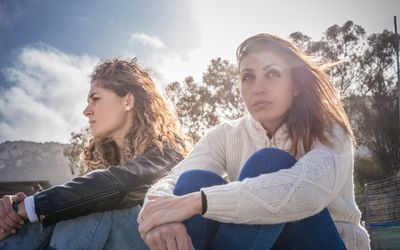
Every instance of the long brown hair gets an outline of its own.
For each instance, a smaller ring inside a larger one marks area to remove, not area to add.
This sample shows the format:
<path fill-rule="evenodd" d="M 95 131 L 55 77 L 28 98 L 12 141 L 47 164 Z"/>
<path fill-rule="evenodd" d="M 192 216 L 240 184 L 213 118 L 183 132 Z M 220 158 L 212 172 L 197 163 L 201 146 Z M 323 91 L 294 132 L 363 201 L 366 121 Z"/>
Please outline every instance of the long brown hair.
<path fill-rule="evenodd" d="M 329 145 L 333 144 L 330 138 L 334 137 L 333 130 L 333 126 L 337 124 L 354 140 L 353 134 L 351 126 L 340 99 L 336 94 L 335 88 L 331 83 L 328 76 L 324 71 L 327 65 L 317 65 L 307 58 L 308 57 L 288 41 L 270 34 L 260 33 L 247 39 L 241 43 L 236 52 L 237 61 L 239 66 L 242 59 L 249 54 L 259 52 L 271 48 L 285 59 L 289 64 L 294 86 L 298 94 L 294 99 L 291 107 L 287 113 L 284 122 L 288 128 L 288 135 L 292 143 L 290 151 L 293 155 L 298 155 L 299 151 L 299 145 L 303 146 L 304 152 L 310 151 L 313 144 L 317 140 L 324 144 Z"/>
<path fill-rule="evenodd" d="M 95 169 L 106 168 L 109 166 L 123 164 L 128 160 L 144 153 L 147 149 L 155 147 L 162 152 L 164 147 L 167 146 L 176 150 L 184 157 L 191 148 L 191 142 L 188 136 L 182 131 L 176 115 L 168 106 L 166 102 L 156 88 L 155 84 L 147 72 L 138 65 L 135 59 L 128 61 L 117 59 L 107 60 L 96 66 L 91 76 L 91 84 L 95 82 L 100 87 L 114 91 L 117 95 L 122 97 L 129 93 L 134 96 L 133 123 L 131 128 L 125 136 L 124 145 L 124 149 L 119 149 L 115 142 L 111 138 L 97 139 L 90 136 L 87 147 L 85 146 L 80 158 L 81 174 Z"/>

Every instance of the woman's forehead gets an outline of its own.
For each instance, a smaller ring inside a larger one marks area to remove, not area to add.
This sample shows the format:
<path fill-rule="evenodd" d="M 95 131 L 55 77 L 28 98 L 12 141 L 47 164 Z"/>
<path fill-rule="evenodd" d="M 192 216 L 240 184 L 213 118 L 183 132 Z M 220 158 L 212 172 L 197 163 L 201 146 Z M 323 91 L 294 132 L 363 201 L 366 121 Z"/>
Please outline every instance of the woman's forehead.
<path fill-rule="evenodd" d="M 89 91 L 88 96 L 89 97 L 95 93 L 102 94 L 107 94 L 109 92 L 114 92 L 106 88 L 102 87 L 102 83 L 101 85 L 100 83 L 95 81 L 96 82 L 91 83 L 91 86 Z"/>
<path fill-rule="evenodd" d="M 109 91 L 110 90 L 105 87 L 108 85 L 106 81 L 101 79 L 96 79 L 98 80 L 93 81 L 91 84 L 90 90 L 92 91 L 93 90 L 105 91 Z"/>
<path fill-rule="evenodd" d="M 272 65 L 278 65 L 286 68 L 289 67 L 287 60 L 281 55 L 273 51 L 265 50 L 261 51 L 248 54 L 248 55 L 244 56 L 240 62 L 239 68 L 242 69 L 250 66 L 254 66 L 256 65 L 262 67 L 264 67 Z"/>
<path fill-rule="evenodd" d="M 92 83 L 91 84 L 91 85 L 89 93 L 96 91 L 103 91 L 104 89 L 103 87 L 99 86 L 100 85 L 95 82 L 94 82 Z"/>

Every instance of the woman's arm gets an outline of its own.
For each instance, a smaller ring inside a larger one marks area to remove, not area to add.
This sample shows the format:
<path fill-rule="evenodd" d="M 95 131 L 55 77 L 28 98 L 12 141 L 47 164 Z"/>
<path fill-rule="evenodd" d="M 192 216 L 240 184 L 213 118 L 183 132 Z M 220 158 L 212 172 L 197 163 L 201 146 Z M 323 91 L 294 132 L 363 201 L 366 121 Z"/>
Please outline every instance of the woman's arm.
<path fill-rule="evenodd" d="M 346 182 L 352 177 L 353 153 L 352 142 L 348 136 L 341 134 L 332 147 L 319 144 L 306 154 L 291 168 L 268 174 L 261 175 L 257 177 L 229 183 L 225 185 L 214 186 L 202 189 L 207 199 L 207 208 L 204 217 L 227 223 L 262 224 L 271 224 L 280 223 L 302 219 L 318 213 L 337 197 L 344 187 Z M 140 224 L 140 231 L 143 237 L 153 228 L 165 223 L 178 222 L 200 213 L 199 206 L 201 202 L 200 192 L 183 196 L 159 197 L 151 197 L 142 214 L 144 220 Z"/>
<path fill-rule="evenodd" d="M 202 191 L 207 195 L 207 211 L 203 217 L 229 223 L 262 224 L 272 224 L 304 219 L 319 212 L 330 204 L 343 190 L 352 177 L 353 163 L 353 146 L 350 138 L 341 130 L 336 132 L 332 147 L 318 143 L 312 150 L 299 159 L 297 163 L 289 169 L 285 169 L 269 174 L 264 174 L 254 178 L 248 178 L 242 181 L 232 182 L 226 185 L 203 188 Z"/>
<path fill-rule="evenodd" d="M 34 200 L 35 212 L 44 226 L 55 223 L 59 221 L 74 218 L 96 212 L 120 208 L 132 207 L 142 202 L 146 192 L 150 185 L 163 176 L 167 174 L 169 170 L 181 160 L 181 155 L 174 150 L 166 148 L 163 154 L 157 149 L 149 149 L 142 155 L 120 166 L 113 166 L 106 169 L 93 171 L 83 176 L 75 178 L 70 182 L 50 188 L 35 195 Z"/>

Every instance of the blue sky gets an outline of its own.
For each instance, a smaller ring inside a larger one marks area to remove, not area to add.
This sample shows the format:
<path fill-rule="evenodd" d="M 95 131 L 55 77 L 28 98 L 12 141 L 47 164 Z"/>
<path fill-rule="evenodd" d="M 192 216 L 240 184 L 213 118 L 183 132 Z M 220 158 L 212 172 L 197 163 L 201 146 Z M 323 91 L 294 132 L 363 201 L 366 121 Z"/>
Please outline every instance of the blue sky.
<path fill-rule="evenodd" d="M 192 75 L 199 81 L 211 58 L 220 57 L 233 61 L 235 50 L 242 40 L 256 33 L 267 32 L 286 37 L 292 32 L 300 31 L 318 40 L 325 29 L 334 24 L 342 24 L 348 20 L 352 20 L 365 28 L 368 34 L 380 32 L 384 29 L 393 30 L 393 15 L 400 16 L 400 0 L 352 0 L 322 1 L 315 0 L 291 1 L 287 0 L 277 1 L 264 0 L 256 1 L 222 0 L 218 1 L 206 0 L 170 0 L 148 1 L 126 0 L 72 0 L 68 1 L 54 0 L 0 0 L 0 142 L 11 140 L 51 141 L 68 142 L 70 132 L 76 131 L 88 124 L 82 113 L 89 87 L 89 75 L 93 68 L 100 60 L 114 57 L 131 58 L 136 56 L 142 65 L 152 70 L 153 76 L 161 90 L 169 82 L 182 80 L 187 76 Z"/>
<path fill-rule="evenodd" d="M 129 44 L 131 33 L 157 34 L 158 39 L 162 40 L 170 50 L 176 50 L 185 54 L 189 49 L 199 46 L 195 26 L 190 15 L 190 1 L 139 1 L 123 0 L 113 1 L 99 0 L 87 1 L 35 0 L 31 1 L 9 0 L 0 0 L 0 54 L 3 55 L 0 60 L 0 66 L 4 67 L 13 62 L 20 49 L 26 46 L 34 46 L 40 43 L 49 45 L 63 52 L 77 55 L 85 53 L 103 58 L 118 56 L 130 56 L 123 53 L 122 48 L 128 49 L 135 45 Z M 137 47 L 129 53 L 140 56 L 143 48 Z"/>

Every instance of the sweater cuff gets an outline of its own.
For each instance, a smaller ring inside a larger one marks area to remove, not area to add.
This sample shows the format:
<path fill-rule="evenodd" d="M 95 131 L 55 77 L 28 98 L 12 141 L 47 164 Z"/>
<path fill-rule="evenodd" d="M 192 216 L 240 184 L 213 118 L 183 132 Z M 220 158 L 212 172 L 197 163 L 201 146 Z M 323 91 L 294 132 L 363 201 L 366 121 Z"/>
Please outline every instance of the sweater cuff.
<path fill-rule="evenodd" d="M 234 218 L 237 218 L 238 214 L 238 201 L 237 197 L 238 192 L 236 187 L 231 185 L 228 184 L 224 185 L 220 185 L 204 188 L 200 188 L 205 194 L 207 198 L 207 210 L 204 214 L 203 217 L 214 220 L 228 223 L 233 222 Z"/>

